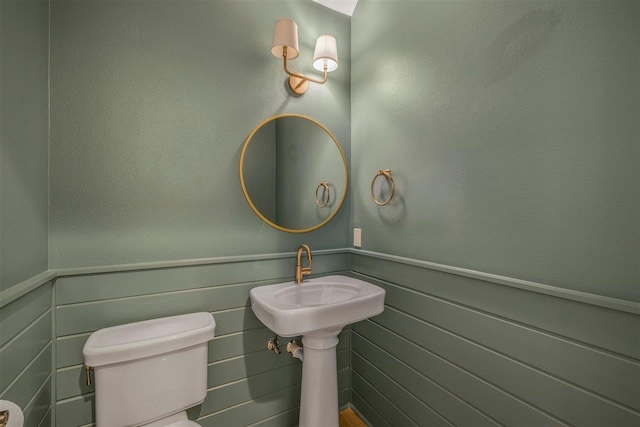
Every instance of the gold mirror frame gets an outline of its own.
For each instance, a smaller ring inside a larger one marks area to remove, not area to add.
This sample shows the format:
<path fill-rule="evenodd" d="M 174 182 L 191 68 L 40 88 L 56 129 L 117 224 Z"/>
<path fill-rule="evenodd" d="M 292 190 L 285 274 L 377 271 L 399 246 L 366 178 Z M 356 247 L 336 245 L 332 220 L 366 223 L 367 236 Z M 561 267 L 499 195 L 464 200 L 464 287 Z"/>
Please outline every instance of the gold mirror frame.
<path fill-rule="evenodd" d="M 239 173 L 242 190 L 244 196 L 254 213 L 267 224 L 276 229 L 282 231 L 296 234 L 310 232 L 320 228 L 332 220 L 341 208 L 346 197 L 347 193 L 349 178 L 347 163 L 343 150 L 339 143 L 332 133 L 323 125 L 317 121 L 309 117 L 298 114 L 280 114 L 268 118 L 257 125 L 252 131 L 245 141 L 240 157 L 239 168 Z M 331 138 L 338 149 L 343 162 L 345 177 L 345 184 L 342 196 L 335 210 L 331 213 L 329 217 L 315 226 L 303 229 L 292 229 L 281 226 L 269 220 L 256 208 L 249 195 L 245 183 L 243 172 L 244 161 L 246 152 L 254 135 L 266 124 L 279 118 L 285 117 L 293 117 L 306 120 L 318 126 L 326 132 Z"/>

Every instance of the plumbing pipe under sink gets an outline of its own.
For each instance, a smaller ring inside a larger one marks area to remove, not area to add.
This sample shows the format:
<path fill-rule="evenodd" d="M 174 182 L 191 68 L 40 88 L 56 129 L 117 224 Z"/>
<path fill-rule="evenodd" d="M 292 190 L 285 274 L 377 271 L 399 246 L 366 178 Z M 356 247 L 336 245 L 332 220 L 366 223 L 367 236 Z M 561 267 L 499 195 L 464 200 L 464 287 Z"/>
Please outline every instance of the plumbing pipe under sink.
<path fill-rule="evenodd" d="M 292 340 L 287 344 L 286 348 L 287 352 L 291 353 L 294 358 L 297 358 L 303 361 L 303 348 L 296 340 Z"/>

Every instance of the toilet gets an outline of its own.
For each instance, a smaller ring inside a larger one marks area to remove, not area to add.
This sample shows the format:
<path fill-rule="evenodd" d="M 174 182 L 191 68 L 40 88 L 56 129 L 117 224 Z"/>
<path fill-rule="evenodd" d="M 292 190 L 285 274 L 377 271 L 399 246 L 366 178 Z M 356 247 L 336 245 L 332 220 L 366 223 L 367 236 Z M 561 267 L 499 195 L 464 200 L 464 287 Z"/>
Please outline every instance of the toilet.
<path fill-rule="evenodd" d="M 102 329 L 91 334 L 83 349 L 85 365 L 94 369 L 95 397 L 95 419 L 97 427 L 125 427 L 134 426 L 157 427 L 196 427 L 200 425 L 187 419 L 186 410 L 203 402 L 207 393 L 207 378 L 208 342 L 214 337 L 215 320 L 211 314 L 202 312 L 149 320 Z"/>

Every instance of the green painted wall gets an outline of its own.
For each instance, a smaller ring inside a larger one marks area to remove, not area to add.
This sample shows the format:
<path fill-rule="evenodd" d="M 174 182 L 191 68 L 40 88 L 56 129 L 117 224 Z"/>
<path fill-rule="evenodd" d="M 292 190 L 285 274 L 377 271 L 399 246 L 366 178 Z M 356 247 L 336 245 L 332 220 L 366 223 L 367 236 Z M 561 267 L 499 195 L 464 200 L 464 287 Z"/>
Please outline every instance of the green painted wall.
<path fill-rule="evenodd" d="M 628 300 L 640 301 L 640 208 L 640 91 L 639 84 L 640 4 L 636 1 L 522 1 L 440 2 L 360 0 L 352 20 L 352 225 L 363 229 L 363 249 L 455 266 Z M 369 185 L 377 169 L 390 168 L 396 181 L 397 193 L 391 205 L 379 209 L 370 198 Z"/>
<path fill-rule="evenodd" d="M 293 112 L 313 117 L 330 129 L 348 153 L 350 149 L 350 19 L 309 1 L 165 1 L 152 4 L 134 1 L 98 2 L 56 0 L 51 3 L 51 193 L 49 258 L 52 268 L 75 267 L 290 251 L 305 241 L 314 249 L 348 246 L 349 205 L 324 229 L 305 235 L 287 235 L 266 225 L 251 211 L 241 192 L 238 174 L 239 153 L 246 138 L 257 123 L 274 114 Z M 311 59 L 316 36 L 325 32 L 335 34 L 339 42 L 340 67 L 324 86 L 313 85 L 302 98 L 289 95 L 281 62 L 269 52 L 275 21 L 283 16 L 298 22 L 301 53 L 290 68 L 312 73 Z"/>
<path fill-rule="evenodd" d="M 341 404 L 350 401 L 375 425 L 470 424 L 638 424 L 638 315 L 417 267 L 415 258 L 639 302 L 639 81 L 640 7 L 637 2 L 437 2 L 361 0 L 352 20 L 307 1 L 215 1 L 115 2 L 51 1 L 51 144 L 46 141 L 47 3 L 2 0 L 2 107 L 0 240 L 0 292 L 47 269 L 47 219 L 50 224 L 48 256 L 52 269 L 290 251 L 305 241 L 314 249 L 346 247 L 351 225 L 363 228 L 363 246 L 382 256 L 331 254 L 314 257 L 314 274 L 349 272 L 385 287 L 388 293 L 386 313 L 343 334 L 339 356 Z M 52 287 L 51 281 L 0 309 L 0 396 L 25 403 L 32 425 L 81 425 L 92 421 L 92 390 L 82 384 L 81 347 L 91 331 L 110 325 L 197 310 L 215 312 L 219 338 L 210 344 L 210 389 L 207 401 L 189 413 L 203 425 L 294 425 L 297 421 L 300 367 L 261 349 L 267 333 L 247 307 L 249 288 L 290 278 L 293 256 L 127 271 L 62 270 Z M 286 112 L 306 114 L 330 128 L 353 162 L 351 195 L 340 214 L 327 227 L 306 235 L 288 235 L 272 229 L 253 215 L 240 190 L 237 168 L 242 142 L 265 117 Z M 303 52 L 294 68 L 308 72 L 316 34 L 331 32 L 339 39 L 340 67 L 324 86 L 312 86 L 304 97 L 289 96 L 281 63 L 268 52 L 274 23 L 281 16 L 298 21 Z M 388 207 L 376 208 L 369 196 L 370 179 L 381 168 L 391 168 L 397 185 L 396 199 Z M 387 253 L 412 258 L 408 264 L 384 259 Z M 47 218 L 47 183 L 52 207 Z M 47 182 L 47 148 L 52 172 Z"/>
<path fill-rule="evenodd" d="M 48 58 L 49 4 L 47 0 L 0 0 L 0 292 L 47 270 L 48 196 Z"/>

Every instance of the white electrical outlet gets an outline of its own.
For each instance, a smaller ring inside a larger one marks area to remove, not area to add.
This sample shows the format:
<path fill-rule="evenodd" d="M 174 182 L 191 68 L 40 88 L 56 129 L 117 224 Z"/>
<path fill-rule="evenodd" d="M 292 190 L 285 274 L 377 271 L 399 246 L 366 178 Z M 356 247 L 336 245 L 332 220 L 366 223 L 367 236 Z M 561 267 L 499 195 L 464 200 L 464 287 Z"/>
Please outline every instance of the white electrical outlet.
<path fill-rule="evenodd" d="M 362 232 L 360 228 L 354 228 L 353 239 L 354 243 L 354 247 L 356 247 L 360 248 L 362 245 L 361 240 Z"/>

